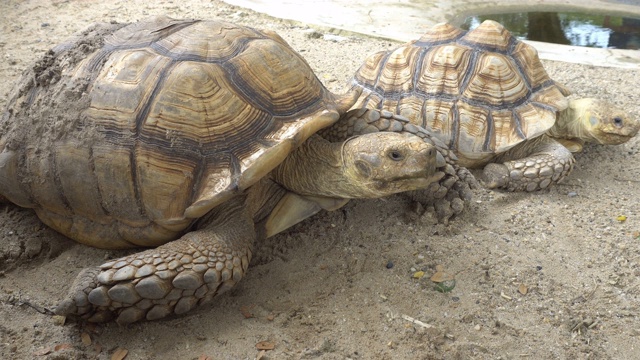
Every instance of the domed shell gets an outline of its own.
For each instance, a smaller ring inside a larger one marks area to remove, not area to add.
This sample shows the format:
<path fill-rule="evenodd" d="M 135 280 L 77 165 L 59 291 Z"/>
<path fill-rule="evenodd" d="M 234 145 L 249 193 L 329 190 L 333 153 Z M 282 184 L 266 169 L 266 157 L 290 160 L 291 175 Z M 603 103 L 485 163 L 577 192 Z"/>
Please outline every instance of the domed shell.
<path fill-rule="evenodd" d="M 404 45 L 393 51 L 377 53 L 369 57 L 356 73 L 353 82 L 353 87 L 365 89 L 354 107 L 364 107 L 385 109 L 407 117 L 417 124 L 431 131 L 458 153 L 462 165 L 468 166 L 468 158 L 476 158 L 502 152 L 525 140 L 541 135 L 554 125 L 557 112 L 569 106 L 562 89 L 546 73 L 533 47 L 515 38 L 499 23 L 487 20 L 474 30 L 465 32 L 449 24 L 437 24 L 418 40 Z"/>
<path fill-rule="evenodd" d="M 0 145 L 5 147 L 3 161 L 9 165 L 0 176 L 6 179 L 0 192 L 19 205 L 34 208 L 45 223 L 76 240 L 104 248 L 127 247 L 123 244 L 109 244 L 107 239 L 120 237 L 134 245 L 155 246 L 171 240 L 198 218 L 222 202 L 252 185 L 279 164 L 290 151 L 318 130 L 334 123 L 356 98 L 337 99 L 318 80 L 306 62 L 277 34 L 219 21 L 179 20 L 160 17 L 126 26 L 108 24 L 94 27 L 70 41 L 55 48 L 27 74 L 12 99 L 2 125 Z"/>

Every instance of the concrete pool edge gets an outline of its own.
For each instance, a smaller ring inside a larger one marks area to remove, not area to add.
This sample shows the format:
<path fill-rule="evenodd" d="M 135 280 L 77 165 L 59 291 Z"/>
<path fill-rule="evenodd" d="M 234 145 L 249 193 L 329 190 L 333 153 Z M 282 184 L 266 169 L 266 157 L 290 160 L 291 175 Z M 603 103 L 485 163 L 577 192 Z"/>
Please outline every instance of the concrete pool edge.
<path fill-rule="evenodd" d="M 640 5 L 621 4 L 616 2 L 597 0 L 562 1 L 556 0 L 539 0 L 535 7 L 522 5 L 520 1 L 508 0 L 489 2 L 478 0 L 457 0 L 445 1 L 441 0 L 423 1 L 417 6 L 415 1 L 403 0 L 390 3 L 368 0 L 330 0 L 311 2 L 303 0 L 223 0 L 227 3 L 298 23 L 322 28 L 332 32 L 346 34 L 350 33 L 403 42 L 418 38 L 424 30 L 439 22 L 446 21 L 453 21 L 469 14 L 479 15 L 490 13 L 523 11 L 525 9 L 553 9 L 557 11 L 592 11 L 605 12 L 615 15 L 631 15 L 640 17 Z M 640 50 L 631 50 L 592 48 L 527 41 L 537 49 L 542 59 L 598 66 L 632 69 L 640 69 Z M 424 7 L 429 7 L 426 13 Z"/>

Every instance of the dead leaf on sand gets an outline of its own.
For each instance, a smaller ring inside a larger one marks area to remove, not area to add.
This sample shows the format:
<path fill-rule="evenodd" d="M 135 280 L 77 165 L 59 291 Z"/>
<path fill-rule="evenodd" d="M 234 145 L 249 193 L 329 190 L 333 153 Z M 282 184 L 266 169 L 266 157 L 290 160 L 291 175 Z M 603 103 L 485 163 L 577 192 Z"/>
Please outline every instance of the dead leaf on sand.
<path fill-rule="evenodd" d="M 117 348 L 112 355 L 110 359 L 111 360 L 123 360 L 127 355 L 128 354 L 128 350 L 123 348 Z"/>
<path fill-rule="evenodd" d="M 266 341 L 262 341 L 256 344 L 256 348 L 259 350 L 272 350 L 275 348 L 275 344 L 272 342 Z"/>

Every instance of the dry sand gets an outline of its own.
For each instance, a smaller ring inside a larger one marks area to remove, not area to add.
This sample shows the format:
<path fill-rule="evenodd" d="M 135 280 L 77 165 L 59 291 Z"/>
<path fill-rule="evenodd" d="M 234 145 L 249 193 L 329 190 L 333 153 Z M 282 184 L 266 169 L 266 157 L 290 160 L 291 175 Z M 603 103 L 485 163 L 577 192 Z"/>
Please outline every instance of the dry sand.
<path fill-rule="evenodd" d="M 640 205 L 640 138 L 618 147 L 589 146 L 577 158 L 577 168 L 563 185 L 528 195 L 479 190 L 465 212 L 446 227 L 412 215 L 408 202 L 400 195 L 383 200 L 355 201 L 335 213 L 322 213 L 258 245 L 249 275 L 235 288 L 211 304 L 182 317 L 121 327 L 113 323 L 94 326 L 71 323 L 61 326 L 37 310 L 57 304 L 80 269 L 128 253 L 95 249 L 78 245 L 42 225 L 31 211 L 8 205 L 0 205 L 0 359 L 109 359 L 121 349 L 128 350 L 127 359 L 196 359 L 204 355 L 214 359 L 253 359 L 262 355 L 255 345 L 264 340 L 276 346 L 261 357 L 269 359 L 640 359 Z M 366 55 L 398 44 L 372 38 L 350 36 L 339 41 L 309 35 L 309 29 L 214 1 L 6 1 L 0 2 L 0 108 L 5 106 L 8 93 L 22 71 L 52 46 L 96 21 L 130 22 L 157 13 L 179 18 L 218 18 L 277 31 L 302 54 L 329 88 L 340 92 Z M 549 73 L 581 96 L 600 96 L 628 109 L 636 117 L 640 115 L 639 72 L 544 61 Z M 457 284 L 451 293 L 437 293 L 429 279 L 437 264 L 456 276 Z M 411 276 L 420 269 L 428 275 L 418 280 Z M 409 322 L 405 314 L 424 323 Z"/>

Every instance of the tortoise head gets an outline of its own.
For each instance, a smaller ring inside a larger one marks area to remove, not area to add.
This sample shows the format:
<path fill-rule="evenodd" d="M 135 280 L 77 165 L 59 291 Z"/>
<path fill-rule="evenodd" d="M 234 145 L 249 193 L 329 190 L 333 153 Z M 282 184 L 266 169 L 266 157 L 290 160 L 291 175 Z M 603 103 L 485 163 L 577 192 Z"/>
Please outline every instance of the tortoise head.
<path fill-rule="evenodd" d="M 437 167 L 444 165 L 444 159 L 437 152 L 436 148 L 415 135 L 390 132 L 380 132 L 367 134 L 352 138 L 344 142 L 342 146 L 342 158 L 344 174 L 347 181 L 352 184 L 353 190 L 352 197 L 381 197 L 400 192 L 425 188 L 430 184 L 442 177 L 443 173 L 437 171 Z"/>
<path fill-rule="evenodd" d="M 621 144 L 626 142 L 637 134 L 640 128 L 640 121 L 632 117 L 626 112 L 618 108 L 614 105 L 606 101 L 597 99 L 588 98 L 571 100 L 570 107 L 574 109 L 575 114 L 579 116 L 581 127 L 589 134 L 587 138 L 582 138 L 587 141 L 599 143 L 599 144 L 614 145 Z"/>

